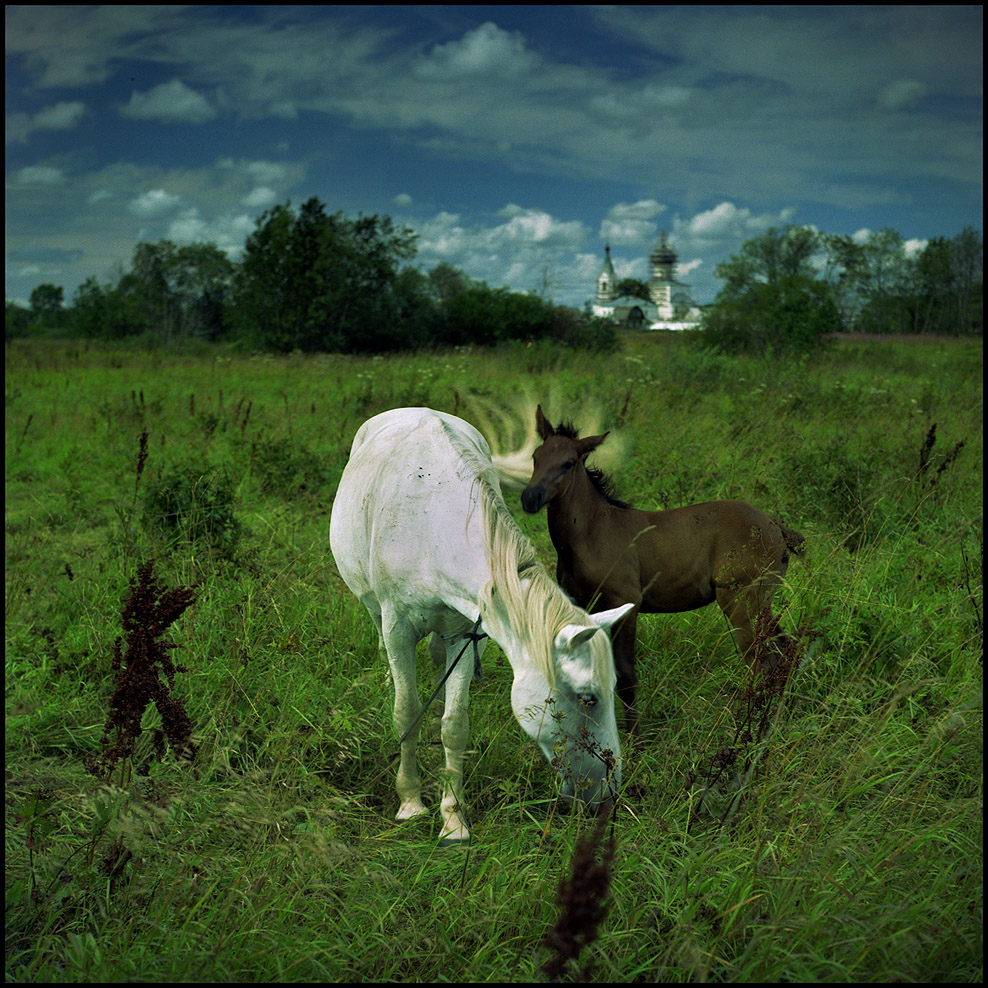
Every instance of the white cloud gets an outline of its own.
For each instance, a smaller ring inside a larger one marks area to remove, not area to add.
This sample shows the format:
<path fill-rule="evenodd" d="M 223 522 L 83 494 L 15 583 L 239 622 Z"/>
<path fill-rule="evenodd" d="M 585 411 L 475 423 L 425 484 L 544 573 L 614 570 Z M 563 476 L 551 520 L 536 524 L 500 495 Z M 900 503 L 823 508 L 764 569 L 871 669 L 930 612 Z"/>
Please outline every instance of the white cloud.
<path fill-rule="evenodd" d="M 165 215 L 175 210 L 182 202 L 181 197 L 168 193 L 163 189 L 159 188 L 143 192 L 128 204 L 128 211 L 141 218 L 152 218 Z"/>
<path fill-rule="evenodd" d="M 193 206 L 187 208 L 167 226 L 167 238 L 178 244 L 203 243 L 212 243 L 232 257 L 242 250 L 246 238 L 255 229 L 255 222 L 253 218 L 244 214 L 219 216 L 209 220 L 202 216 L 197 207 Z"/>
<path fill-rule="evenodd" d="M 631 203 L 619 203 L 610 209 L 601 224 L 599 237 L 606 242 L 618 246 L 640 246 L 655 236 L 659 227 L 651 219 L 666 211 L 667 207 L 653 199 L 646 199 Z"/>
<path fill-rule="evenodd" d="M 144 93 L 134 91 L 128 104 L 120 110 L 123 115 L 133 119 L 154 120 L 166 122 L 204 123 L 217 117 L 217 111 L 204 96 L 188 87 L 178 78 L 169 82 L 161 84 Z"/>
<path fill-rule="evenodd" d="M 921 252 L 928 246 L 929 239 L 909 238 L 901 242 L 901 249 L 906 257 L 912 257 Z M 884 239 L 882 231 L 878 233 L 868 228 L 861 228 L 853 233 L 851 238 L 854 243 L 864 246 L 869 244 L 873 237 L 879 242 Z"/>
<path fill-rule="evenodd" d="M 288 177 L 288 168 L 282 163 L 263 160 L 254 160 L 256 161 L 245 162 L 243 166 L 245 171 L 255 180 L 264 184 L 272 184 L 286 181 Z"/>
<path fill-rule="evenodd" d="M 506 32 L 492 22 L 486 22 L 477 28 L 466 33 L 461 39 L 435 46 L 427 57 L 421 58 L 415 63 L 415 72 L 422 77 L 447 79 L 475 76 L 515 76 L 527 73 L 537 64 L 537 56 L 527 48 L 524 37 L 518 32 Z"/>
<path fill-rule="evenodd" d="M 910 108 L 920 101 L 929 91 L 925 84 L 915 79 L 900 79 L 889 84 L 880 91 L 877 98 L 878 105 L 883 109 L 894 111 Z"/>
<path fill-rule="evenodd" d="M 581 281 L 574 285 L 573 255 L 586 241 L 589 231 L 582 222 L 561 220 L 545 210 L 508 204 L 497 215 L 504 221 L 488 225 L 481 222 L 465 225 L 460 214 L 441 212 L 426 221 L 415 224 L 419 239 L 418 261 L 426 269 L 443 260 L 464 271 L 468 276 L 496 286 L 507 285 L 517 291 L 536 290 L 545 274 L 569 296 L 575 289 L 581 301 L 585 293 Z M 579 254 L 590 274 L 588 284 L 592 285 L 599 263 L 589 255 Z"/>
<path fill-rule="evenodd" d="M 5 137 L 6 143 L 25 143 L 34 131 L 61 131 L 75 128 L 87 112 L 84 104 L 80 101 L 62 101 L 39 110 L 33 117 L 23 113 L 13 113 L 6 119 Z"/>
<path fill-rule="evenodd" d="M 266 208 L 284 196 L 289 186 L 301 180 L 304 174 L 304 167 L 293 163 L 281 162 L 260 159 L 256 160 L 236 159 L 225 157 L 216 160 L 216 166 L 224 171 L 231 172 L 238 176 L 244 176 L 252 182 L 252 188 L 242 195 L 240 201 L 246 205 Z"/>
<path fill-rule="evenodd" d="M 514 204 L 510 204 L 500 211 L 500 215 L 508 217 L 508 222 L 490 231 L 488 235 L 492 243 L 499 242 L 514 244 L 524 243 L 535 244 L 551 240 L 564 243 L 578 243 L 585 235 L 585 229 L 582 223 L 575 221 L 559 221 L 543 210 L 523 208 Z"/>
<path fill-rule="evenodd" d="M 61 184 L 64 180 L 64 174 L 61 169 L 49 166 L 28 166 L 21 169 L 14 177 L 14 184 L 21 186 L 51 186 Z"/>
<path fill-rule="evenodd" d="M 699 213 L 689 222 L 688 229 L 691 234 L 700 238 L 713 239 L 731 235 L 736 231 L 739 226 L 743 226 L 750 217 L 750 211 L 746 208 L 739 208 L 732 203 L 724 201 L 712 209 Z"/>
<path fill-rule="evenodd" d="M 189 8 L 180 6 L 148 5 L 12 5 L 5 8 L 5 44 L 8 53 L 29 57 L 37 86 L 44 88 L 64 88 L 93 85 L 112 77 L 114 62 L 118 62 L 144 36 L 160 36 L 170 28 L 181 24 Z"/>
<path fill-rule="evenodd" d="M 34 120 L 35 129 L 56 131 L 74 129 L 86 113 L 85 105 L 80 101 L 61 101 L 53 105 L 44 108 L 35 115 Z"/>
<path fill-rule="evenodd" d="M 674 85 L 661 85 L 649 83 L 637 90 L 609 92 L 595 94 L 588 102 L 588 108 L 595 116 L 616 121 L 639 120 L 644 128 L 651 129 L 656 114 L 663 115 L 668 111 L 685 106 L 692 98 L 692 90 L 686 87 Z"/>
<path fill-rule="evenodd" d="M 782 208 L 777 214 L 755 214 L 746 207 L 738 207 L 733 202 L 725 201 L 713 208 L 697 214 L 682 227 L 677 224 L 677 233 L 681 232 L 702 242 L 715 242 L 724 240 L 749 239 L 752 235 L 766 230 L 773 226 L 788 225 L 795 215 L 795 209 L 791 207 Z"/>
<path fill-rule="evenodd" d="M 278 201 L 279 197 L 277 193 L 269 187 L 265 186 L 256 187 L 241 200 L 244 205 L 250 208 L 262 209 L 266 209 Z"/>

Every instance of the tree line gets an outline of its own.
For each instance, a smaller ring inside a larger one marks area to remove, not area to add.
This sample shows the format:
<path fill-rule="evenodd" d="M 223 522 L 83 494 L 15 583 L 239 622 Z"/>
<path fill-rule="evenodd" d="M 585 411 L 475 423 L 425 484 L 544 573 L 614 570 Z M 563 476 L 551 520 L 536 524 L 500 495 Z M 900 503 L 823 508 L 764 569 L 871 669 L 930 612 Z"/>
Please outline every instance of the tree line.
<path fill-rule="evenodd" d="M 237 262 L 211 242 L 179 246 L 167 240 L 136 245 L 130 265 L 113 284 L 87 278 L 66 306 L 62 287 L 40 284 L 31 294 L 29 308 L 6 302 L 6 337 L 59 334 L 109 340 L 143 337 L 168 345 L 193 340 L 226 341 L 273 352 L 374 352 L 467 344 L 492 345 L 511 340 L 554 340 L 569 346 L 605 350 L 614 345 L 617 330 L 607 322 L 537 296 L 492 288 L 443 262 L 426 273 L 413 266 L 417 234 L 384 215 L 348 217 L 312 197 L 296 210 L 287 202 L 260 215 Z M 983 247 L 981 234 L 969 227 L 953 238 L 936 238 L 912 253 L 897 232 L 888 228 L 863 239 L 825 234 L 805 225 L 771 229 L 743 244 L 739 252 L 714 270 L 724 284 L 713 303 L 705 308 L 700 343 L 727 352 L 787 352 L 811 349 L 833 332 L 956 334 L 983 334 Z M 624 291 L 648 297 L 648 285 L 630 280 L 622 283 Z"/>
<path fill-rule="evenodd" d="M 899 232 L 886 228 L 863 239 L 825 234 L 805 225 L 771 229 L 745 243 L 737 255 L 718 265 L 714 272 L 724 283 L 713 304 L 704 311 L 703 344 L 728 352 L 789 352 L 810 350 L 832 333 L 983 335 L 983 244 L 981 234 L 969 227 L 953 238 L 933 238 L 919 251 L 909 252 Z"/>
<path fill-rule="evenodd" d="M 32 292 L 29 309 L 7 303 L 6 337 L 57 333 L 109 340 L 148 336 L 166 345 L 191 340 L 228 341 L 272 352 L 375 352 L 468 344 L 491 345 L 510 340 L 551 339 L 568 346 L 608 350 L 617 338 L 613 327 L 601 320 L 532 295 L 491 287 L 444 263 L 425 273 L 410 265 L 416 253 L 416 233 L 385 216 L 346 217 L 313 197 L 296 209 L 286 202 L 262 214 L 236 262 L 212 243 L 179 246 L 169 241 L 137 244 L 128 270 L 112 285 L 91 277 L 78 287 L 67 307 L 62 288 L 45 283 Z"/>

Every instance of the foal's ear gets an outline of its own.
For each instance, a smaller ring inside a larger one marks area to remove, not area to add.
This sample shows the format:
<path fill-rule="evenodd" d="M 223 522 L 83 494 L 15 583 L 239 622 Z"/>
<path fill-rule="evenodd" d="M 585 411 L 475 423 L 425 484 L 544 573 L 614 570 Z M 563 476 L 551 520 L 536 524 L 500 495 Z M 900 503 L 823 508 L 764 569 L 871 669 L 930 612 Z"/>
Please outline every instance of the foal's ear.
<path fill-rule="evenodd" d="M 545 417 L 539 404 L 536 411 L 536 423 L 537 431 L 542 440 L 546 440 L 556 434 L 553 428 Z"/>
<path fill-rule="evenodd" d="M 610 432 L 606 432 L 601 435 L 579 439 L 577 444 L 579 457 L 583 458 L 587 456 L 597 448 L 606 438 Z"/>

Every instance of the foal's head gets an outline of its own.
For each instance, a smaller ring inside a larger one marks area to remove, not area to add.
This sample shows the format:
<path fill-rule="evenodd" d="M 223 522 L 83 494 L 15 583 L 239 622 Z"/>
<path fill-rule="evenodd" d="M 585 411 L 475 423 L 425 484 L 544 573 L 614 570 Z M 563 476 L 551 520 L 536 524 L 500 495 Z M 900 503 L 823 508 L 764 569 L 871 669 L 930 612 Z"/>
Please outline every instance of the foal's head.
<path fill-rule="evenodd" d="M 585 458 L 601 444 L 609 433 L 580 439 L 573 426 L 561 425 L 554 430 L 538 405 L 536 416 L 537 430 L 544 443 L 533 454 L 534 465 L 533 473 L 528 485 L 521 495 L 521 503 L 527 513 L 536 513 L 549 502 L 565 493 L 575 475 L 575 468 L 584 463 Z M 599 471 L 591 475 L 598 490 L 614 503 L 608 492 L 603 478 Z"/>

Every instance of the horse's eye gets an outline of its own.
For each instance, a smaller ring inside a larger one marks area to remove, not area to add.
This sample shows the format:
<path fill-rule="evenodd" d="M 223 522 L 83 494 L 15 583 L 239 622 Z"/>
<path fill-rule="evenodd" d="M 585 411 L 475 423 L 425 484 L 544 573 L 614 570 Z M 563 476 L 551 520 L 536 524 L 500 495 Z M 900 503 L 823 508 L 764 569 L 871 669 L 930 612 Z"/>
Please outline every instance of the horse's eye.
<path fill-rule="evenodd" d="M 562 469 L 567 472 L 574 467 L 576 462 L 575 459 L 568 459 L 562 464 Z"/>
<path fill-rule="evenodd" d="M 579 696 L 579 702 L 584 706 L 589 708 L 595 706 L 597 702 L 597 698 L 593 693 L 588 693 Z"/>

